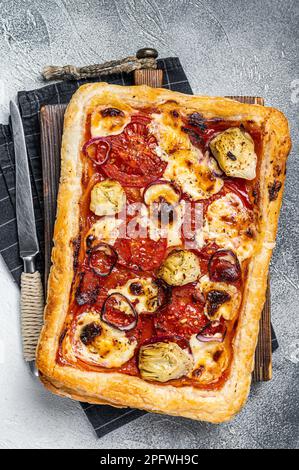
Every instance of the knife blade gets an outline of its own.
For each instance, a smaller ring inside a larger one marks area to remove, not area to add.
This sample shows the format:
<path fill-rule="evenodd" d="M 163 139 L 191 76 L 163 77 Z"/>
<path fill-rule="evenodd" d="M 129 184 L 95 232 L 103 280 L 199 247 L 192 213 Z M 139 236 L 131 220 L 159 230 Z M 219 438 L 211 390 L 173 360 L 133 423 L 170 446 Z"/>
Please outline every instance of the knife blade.
<path fill-rule="evenodd" d="M 10 104 L 11 124 L 12 128 L 14 145 L 16 174 L 16 217 L 20 256 L 23 260 L 24 268 L 21 277 L 21 313 L 23 352 L 25 360 L 29 365 L 32 372 L 37 376 L 37 371 L 35 365 L 35 352 L 41 327 L 43 322 L 43 289 L 40 275 L 36 270 L 35 262 L 36 258 L 39 253 L 39 245 L 36 230 L 35 219 L 31 186 L 28 159 L 23 125 L 18 107 L 15 102 L 11 101 Z"/>
<path fill-rule="evenodd" d="M 39 248 L 36 230 L 34 211 L 27 153 L 24 131 L 19 109 L 15 103 L 11 100 L 10 105 L 11 121 L 13 133 L 16 173 L 16 209 L 17 227 L 19 243 L 20 257 L 23 259 L 25 272 L 35 272 L 34 262 L 35 258 L 39 252 Z"/>

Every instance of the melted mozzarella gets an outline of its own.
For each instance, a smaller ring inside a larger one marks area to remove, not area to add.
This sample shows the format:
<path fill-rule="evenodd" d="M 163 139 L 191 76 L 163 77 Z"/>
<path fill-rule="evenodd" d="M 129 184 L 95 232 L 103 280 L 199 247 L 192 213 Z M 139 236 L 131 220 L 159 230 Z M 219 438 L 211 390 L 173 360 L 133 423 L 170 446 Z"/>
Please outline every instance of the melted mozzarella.
<path fill-rule="evenodd" d="M 184 193 L 186 193 L 195 201 L 208 198 L 212 195 L 220 191 L 223 186 L 223 180 L 213 175 L 208 162 L 207 158 L 202 155 L 199 150 L 194 148 L 190 150 L 179 150 L 172 154 L 163 176 L 168 179 L 175 181 L 180 187 Z"/>
<path fill-rule="evenodd" d="M 156 136 L 159 143 L 160 151 L 158 150 L 162 157 L 168 159 L 171 152 L 175 150 L 184 149 L 191 149 L 191 144 L 189 136 L 181 130 L 184 124 L 181 118 L 175 118 L 165 111 L 160 114 L 153 114 L 153 119 L 150 125 L 150 129 L 152 133 Z"/>
<path fill-rule="evenodd" d="M 226 320 L 232 320 L 236 315 L 240 306 L 241 300 L 241 294 L 238 289 L 234 286 L 226 283 L 217 282 L 213 282 L 209 279 L 208 275 L 204 275 L 198 282 L 197 286 L 204 295 L 205 299 L 209 292 L 214 291 L 220 291 L 229 294 L 230 299 L 220 305 L 215 313 L 212 317 L 213 320 L 216 320 L 222 317 Z M 207 309 L 208 305 L 206 303 L 204 313 L 209 317 Z"/>
<path fill-rule="evenodd" d="M 84 312 L 79 318 L 76 326 L 76 330 L 74 336 L 74 347 L 76 357 L 88 363 L 102 366 L 108 368 L 120 367 L 130 359 L 133 357 L 137 343 L 135 340 L 127 338 L 125 332 L 116 329 L 109 326 L 99 319 L 99 315 L 93 312 Z M 91 344 L 87 345 L 83 344 L 80 338 L 83 329 L 86 325 L 95 322 L 101 327 L 101 334 L 92 340 Z"/>
<path fill-rule="evenodd" d="M 158 286 L 154 283 L 152 278 L 136 278 L 134 279 L 130 279 L 125 285 L 114 288 L 116 289 L 111 289 L 108 293 L 109 295 L 113 293 L 121 293 L 129 300 L 133 303 L 137 313 L 149 312 L 153 312 L 157 309 L 158 305 Z M 134 294 L 130 288 L 131 284 L 137 284 L 141 286 L 141 292 L 138 294 Z"/>
<path fill-rule="evenodd" d="M 207 153 L 204 157 L 201 151 L 193 146 L 187 133 L 183 132 L 184 123 L 180 117 L 174 118 L 169 112 L 165 112 L 158 115 L 153 115 L 153 120 L 151 124 L 151 130 L 159 142 L 159 146 L 156 150 L 157 154 L 168 164 L 163 176 L 166 179 L 176 182 L 183 192 L 188 194 L 195 201 L 208 198 L 212 195 L 220 191 L 223 185 L 223 181 L 221 178 L 214 176 Z"/>
<path fill-rule="evenodd" d="M 95 243 L 99 241 L 110 244 L 110 245 L 114 245 L 115 242 L 119 235 L 119 229 L 122 224 L 122 221 L 115 218 L 116 217 L 111 217 L 107 216 L 102 218 L 93 224 L 91 228 L 87 234 L 86 238 L 91 237 Z"/>
<path fill-rule="evenodd" d="M 229 360 L 229 356 L 227 348 L 224 343 L 214 342 L 202 342 L 197 339 L 196 335 L 192 335 L 190 342 L 190 346 L 194 360 L 194 366 L 193 371 L 189 376 L 197 377 L 201 383 L 209 383 L 221 376 L 221 375 L 228 366 Z"/>
<path fill-rule="evenodd" d="M 115 105 L 111 104 L 107 105 L 100 105 L 95 108 L 91 115 L 91 124 L 90 122 L 91 136 L 94 137 L 105 137 L 109 135 L 113 135 L 120 134 L 123 130 L 126 125 L 130 122 L 131 118 L 131 108 L 123 103 L 118 103 Z M 116 109 L 120 111 L 120 115 L 110 116 L 109 113 L 105 117 L 105 110 L 110 109 Z"/>
<path fill-rule="evenodd" d="M 235 193 L 229 193 L 224 196 L 216 200 L 209 205 L 205 219 L 204 230 L 204 237 L 207 242 L 215 241 L 219 246 L 227 249 L 231 249 L 235 251 L 240 261 L 247 259 L 252 255 L 253 247 L 253 241 L 246 236 L 246 230 L 251 227 L 252 217 L 251 212 L 245 208 L 240 198 Z"/>

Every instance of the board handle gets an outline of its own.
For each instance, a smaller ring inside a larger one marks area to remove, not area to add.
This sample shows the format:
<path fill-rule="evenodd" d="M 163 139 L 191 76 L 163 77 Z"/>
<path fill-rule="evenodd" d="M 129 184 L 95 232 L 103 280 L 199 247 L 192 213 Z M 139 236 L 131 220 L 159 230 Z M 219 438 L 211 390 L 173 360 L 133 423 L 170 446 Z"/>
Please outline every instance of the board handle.
<path fill-rule="evenodd" d="M 134 85 L 147 85 L 153 87 L 158 88 L 162 87 L 163 81 L 163 70 L 159 69 L 140 69 L 134 71 Z M 145 48 L 137 50 L 136 57 L 139 59 L 155 59 L 158 57 L 158 53 L 156 49 L 150 48 Z"/>

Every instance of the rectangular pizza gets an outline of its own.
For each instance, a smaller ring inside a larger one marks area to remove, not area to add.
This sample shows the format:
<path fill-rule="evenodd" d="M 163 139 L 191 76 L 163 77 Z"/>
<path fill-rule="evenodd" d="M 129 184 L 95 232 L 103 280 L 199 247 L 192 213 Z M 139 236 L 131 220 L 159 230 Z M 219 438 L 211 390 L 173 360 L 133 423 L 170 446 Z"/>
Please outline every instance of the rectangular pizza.
<path fill-rule="evenodd" d="M 61 157 L 61 173 L 52 257 L 43 327 L 37 351 L 37 363 L 41 381 L 54 393 L 90 403 L 136 408 L 212 422 L 229 420 L 243 405 L 249 392 L 261 312 L 264 304 L 269 263 L 274 246 L 285 177 L 286 160 L 291 146 L 287 120 L 282 113 L 272 108 L 240 103 L 226 98 L 193 96 L 145 86 L 124 87 L 102 83 L 82 85 L 72 98 L 65 115 Z"/>

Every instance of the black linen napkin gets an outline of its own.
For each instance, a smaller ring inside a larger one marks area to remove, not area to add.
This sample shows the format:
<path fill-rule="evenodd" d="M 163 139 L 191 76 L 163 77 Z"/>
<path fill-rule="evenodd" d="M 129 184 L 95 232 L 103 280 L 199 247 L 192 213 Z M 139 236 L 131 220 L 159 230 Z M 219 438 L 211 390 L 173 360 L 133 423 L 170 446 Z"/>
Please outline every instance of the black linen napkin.
<path fill-rule="evenodd" d="M 73 94 L 81 84 L 97 80 L 87 80 L 62 82 L 44 87 L 36 90 L 19 92 L 18 98 L 24 129 L 28 154 L 33 198 L 38 238 L 40 243 L 41 255 L 39 262 L 39 269 L 42 275 L 43 266 L 44 232 L 43 209 L 43 198 L 39 115 L 40 109 L 43 105 L 68 103 Z M 0 252 L 15 281 L 19 283 L 23 267 L 19 254 L 15 209 L 15 166 L 12 133 L 9 125 L 0 125 Z M 145 414 L 144 410 L 120 409 L 107 406 L 101 406 L 82 403 L 82 407 L 87 417 L 91 423 L 98 437 L 100 437 Z M 178 58 L 158 59 L 158 67 L 164 70 L 164 78 L 163 87 L 184 93 L 192 94 L 191 88 Z M 115 74 L 105 78 L 106 82 L 122 85 L 133 85 L 133 74 Z M 274 351 L 278 346 L 277 340 L 272 330 L 272 346 Z"/>

